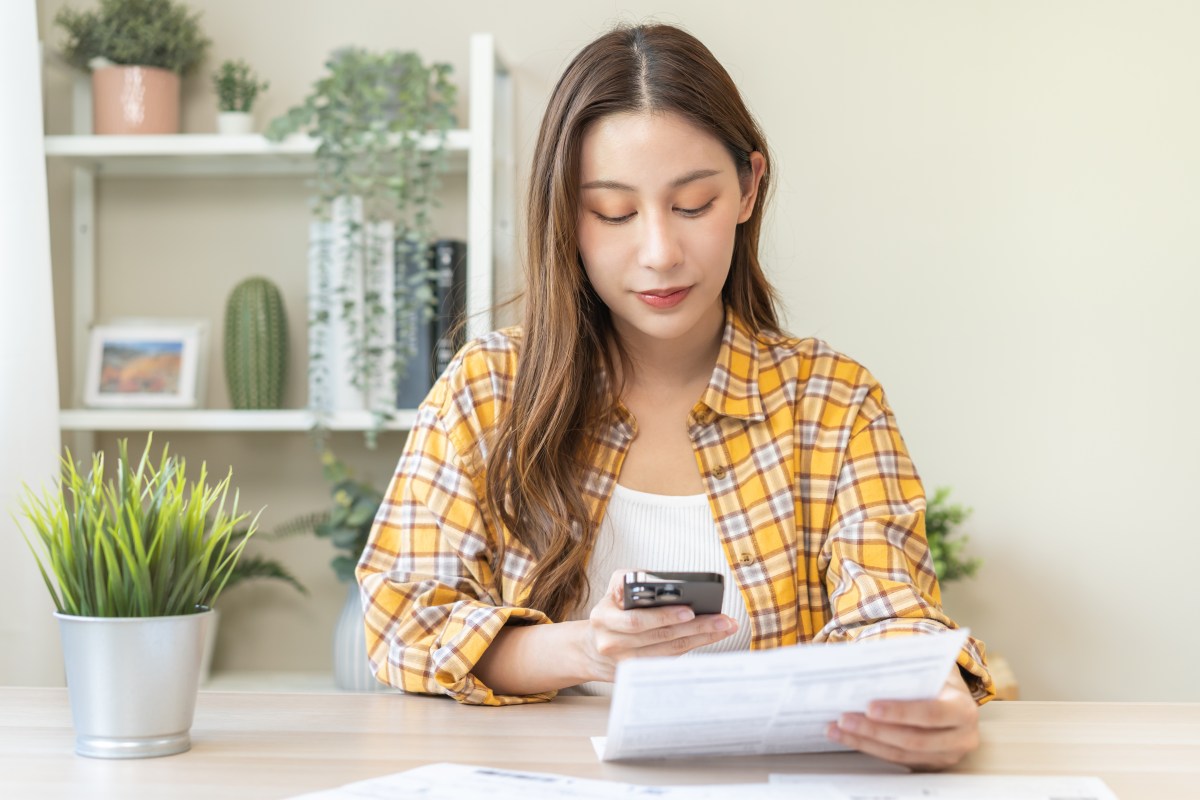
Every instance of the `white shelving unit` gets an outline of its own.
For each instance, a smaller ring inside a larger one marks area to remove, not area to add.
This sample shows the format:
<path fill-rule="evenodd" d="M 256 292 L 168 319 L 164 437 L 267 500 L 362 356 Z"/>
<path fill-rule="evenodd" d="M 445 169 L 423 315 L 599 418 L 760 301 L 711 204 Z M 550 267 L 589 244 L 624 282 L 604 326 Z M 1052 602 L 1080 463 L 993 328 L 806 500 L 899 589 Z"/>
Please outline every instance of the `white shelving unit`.
<path fill-rule="evenodd" d="M 260 135 L 232 136 L 189 134 L 162 136 L 96 136 L 82 130 L 78 134 L 45 138 L 46 156 L 73 167 L 73 215 L 72 268 L 74 300 L 71 316 L 71 336 L 75 382 L 85 371 L 89 330 L 96 320 L 95 182 L 109 176 L 134 176 L 184 180 L 191 176 L 245 177 L 314 174 L 316 140 L 298 136 L 273 144 Z M 470 128 L 451 131 L 448 138 L 448 171 L 467 174 L 467 336 L 479 335 L 491 327 L 494 270 L 509 268 L 513 259 L 515 162 L 512 148 L 513 98 L 510 75 L 497 56 L 491 34 L 474 34 L 470 41 Z M 304 408 L 276 411 L 95 409 L 78 407 L 60 410 L 60 428 L 85 435 L 98 431 L 304 431 L 313 427 L 314 416 Z M 369 411 L 337 413 L 330 422 L 332 430 L 364 430 L 371 426 Z M 76 124 L 90 125 L 90 95 L 77 89 L 75 104 Z M 412 424 L 414 412 L 401 410 L 389 428 L 403 430 Z M 74 402 L 80 403 L 81 393 L 77 388 Z M 307 236 L 307 228 L 297 231 L 297 236 Z"/>

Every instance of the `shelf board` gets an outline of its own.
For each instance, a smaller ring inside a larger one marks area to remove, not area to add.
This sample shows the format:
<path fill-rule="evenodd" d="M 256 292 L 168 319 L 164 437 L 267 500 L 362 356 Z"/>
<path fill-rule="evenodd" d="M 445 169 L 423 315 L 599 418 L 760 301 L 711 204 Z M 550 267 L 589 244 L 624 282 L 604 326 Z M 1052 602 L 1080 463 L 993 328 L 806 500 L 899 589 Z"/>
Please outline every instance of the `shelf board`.
<path fill-rule="evenodd" d="M 292 136 L 279 143 L 270 142 L 261 134 L 232 136 L 212 134 L 178 134 L 174 135 L 65 135 L 44 137 L 46 156 L 108 176 L 177 176 L 314 175 L 317 139 L 304 136 Z M 446 144 L 448 172 L 465 172 L 470 144 L 470 131 L 456 129 L 449 132 Z M 435 138 L 427 135 L 421 146 L 431 150 Z"/>
<path fill-rule="evenodd" d="M 60 411 L 59 418 L 61 430 L 86 431 L 195 431 L 228 432 L 232 431 L 265 432 L 305 431 L 314 428 L 314 414 L 303 409 L 251 411 L 235 410 L 69 409 Z M 335 431 L 365 431 L 372 426 L 371 413 L 366 411 L 336 412 L 330 419 L 329 429 Z M 385 429 L 403 431 L 411 429 L 416 417 L 415 410 L 400 410 Z"/>

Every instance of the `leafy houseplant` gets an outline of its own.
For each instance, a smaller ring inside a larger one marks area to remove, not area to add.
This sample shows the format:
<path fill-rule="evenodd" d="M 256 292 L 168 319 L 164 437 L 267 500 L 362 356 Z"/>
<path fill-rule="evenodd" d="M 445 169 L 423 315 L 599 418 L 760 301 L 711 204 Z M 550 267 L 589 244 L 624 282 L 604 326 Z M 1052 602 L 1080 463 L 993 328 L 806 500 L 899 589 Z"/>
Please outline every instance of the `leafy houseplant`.
<path fill-rule="evenodd" d="M 252 107 L 259 93 L 269 88 L 269 82 L 259 81 L 257 76 L 246 62 L 241 60 L 225 60 L 211 77 L 218 97 L 218 132 L 227 135 L 251 134 L 253 127 Z"/>
<path fill-rule="evenodd" d="M 347 585 L 346 598 L 335 628 L 333 640 L 335 684 L 341 689 L 351 691 L 376 691 L 380 685 L 371 670 L 366 654 L 362 603 L 355 577 L 355 568 L 368 540 L 375 516 L 383 500 L 383 494 L 368 483 L 355 479 L 346 465 L 327 447 L 321 454 L 323 474 L 329 484 L 333 502 L 329 510 L 309 514 L 296 519 L 276 530 L 274 535 L 314 532 L 319 537 L 328 538 L 339 552 L 331 562 L 338 579 Z"/>
<path fill-rule="evenodd" d="M 69 36 L 63 54 L 71 64 L 82 70 L 91 70 L 95 59 L 102 59 L 113 64 L 162 68 L 183 76 L 190 72 L 203 57 L 210 42 L 203 34 L 199 21 L 200 13 L 190 14 L 186 6 L 173 0 L 100 0 L 99 9 L 82 12 L 67 8 L 59 10 L 54 22 L 65 29 Z"/>
<path fill-rule="evenodd" d="M 312 532 L 323 538 L 328 538 L 339 552 L 332 560 L 331 564 L 339 581 L 352 584 L 355 579 L 355 568 L 368 540 L 375 516 L 383 500 L 383 493 L 370 484 L 354 478 L 348 466 L 326 447 L 321 454 L 323 476 L 329 484 L 333 503 L 329 510 L 311 513 L 292 520 L 273 532 L 275 536 Z"/>
<path fill-rule="evenodd" d="M 90 470 L 82 474 L 67 452 L 56 491 L 37 494 L 26 488 L 21 511 L 33 528 L 40 550 L 22 530 L 58 612 L 79 754 L 89 756 L 119 758 L 166 755 L 187 750 L 204 636 L 213 604 L 231 578 L 248 539 L 255 533 L 256 521 L 251 521 L 244 536 L 235 536 L 235 528 L 250 517 L 237 511 L 237 491 L 230 497 L 232 473 L 211 486 L 205 465 L 189 483 L 185 461 L 170 454 L 165 446 L 157 463 L 151 459 L 151 440 L 137 461 L 130 460 L 126 440 L 119 443 L 115 475 L 107 479 L 103 453 L 93 455 Z"/>
<path fill-rule="evenodd" d="M 390 313 L 404 314 L 429 303 L 428 270 L 413 272 L 407 285 L 393 283 L 395 261 L 424 252 L 432 239 L 431 214 L 445 161 L 445 142 L 454 118 L 455 87 L 447 64 L 425 65 L 416 53 L 395 51 L 374 53 L 358 47 L 336 50 L 325 63 L 327 72 L 317 80 L 306 99 L 269 124 L 266 137 L 277 142 L 294 133 L 305 133 L 317 139 L 314 213 L 318 222 L 337 232 L 316 246 L 314 291 L 326 305 L 315 305 L 310 322 L 310 405 L 322 430 L 332 409 L 331 362 L 346 355 L 349 383 L 363 395 L 375 421 L 367 444 L 394 412 L 399 375 L 412 354 L 407 343 L 394 341 L 395 322 Z M 344 334 L 348 345 L 334 353 L 332 329 L 336 325 Z"/>
<path fill-rule="evenodd" d="M 945 583 L 973 576 L 981 564 L 980 559 L 966 557 L 963 552 L 969 540 L 966 536 L 955 539 L 955 529 L 969 517 L 971 510 L 949 502 L 950 488 L 942 487 L 935 490 L 934 495 L 928 502 L 926 513 L 926 534 L 936 573 L 941 583 Z"/>
<path fill-rule="evenodd" d="M 54 21 L 68 33 L 63 56 L 76 67 L 92 73 L 93 103 L 93 130 L 97 134 L 177 133 L 179 129 L 179 104 L 180 78 L 190 72 L 203 57 L 210 42 L 203 34 L 197 14 L 191 14 L 186 6 L 173 0 L 100 0 L 99 9 L 83 12 L 67 8 L 60 10 Z"/>
<path fill-rule="evenodd" d="M 269 88 L 269 82 L 265 81 L 260 82 L 250 66 L 243 60 L 225 60 L 212 76 L 214 87 L 217 93 L 219 110 L 223 112 L 250 112 L 259 93 Z"/>

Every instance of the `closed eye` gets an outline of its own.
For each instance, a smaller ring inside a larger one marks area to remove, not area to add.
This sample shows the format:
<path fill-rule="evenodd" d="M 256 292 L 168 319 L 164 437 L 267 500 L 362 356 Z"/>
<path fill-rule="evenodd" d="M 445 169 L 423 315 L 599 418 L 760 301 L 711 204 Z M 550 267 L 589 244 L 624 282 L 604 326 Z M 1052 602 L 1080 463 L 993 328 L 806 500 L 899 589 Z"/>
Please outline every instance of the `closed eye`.
<path fill-rule="evenodd" d="M 695 217 L 699 216 L 711 208 L 716 198 L 697 208 L 676 208 L 675 211 L 685 217 Z"/>
<path fill-rule="evenodd" d="M 616 225 L 623 223 L 634 217 L 636 212 L 632 212 L 628 214 L 618 217 L 611 217 L 601 214 L 598 212 L 593 212 L 598 219 L 604 223 Z"/>

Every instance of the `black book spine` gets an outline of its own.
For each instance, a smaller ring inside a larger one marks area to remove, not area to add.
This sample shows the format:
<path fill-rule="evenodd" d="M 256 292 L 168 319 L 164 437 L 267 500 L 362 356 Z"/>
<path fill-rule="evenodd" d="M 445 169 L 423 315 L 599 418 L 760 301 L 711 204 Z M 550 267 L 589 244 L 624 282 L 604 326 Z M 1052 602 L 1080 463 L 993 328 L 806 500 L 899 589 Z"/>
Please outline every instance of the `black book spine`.
<path fill-rule="evenodd" d="M 436 320 L 424 301 L 411 301 L 404 304 L 408 308 L 398 309 L 396 320 L 396 342 L 402 353 L 407 353 L 407 359 L 398 377 L 397 396 L 397 409 L 416 409 L 432 387 L 435 358 Z M 395 252 L 394 266 L 396 274 L 395 285 L 410 293 L 417 292 L 423 275 L 428 276 L 433 267 L 433 248 L 428 248 L 423 254 L 413 251 L 398 240 Z"/>
<path fill-rule="evenodd" d="M 435 297 L 437 306 L 433 374 L 435 379 L 442 374 L 458 351 L 464 344 L 464 324 L 466 297 L 466 242 L 453 239 L 439 239 L 433 245 L 436 276 Z"/>

